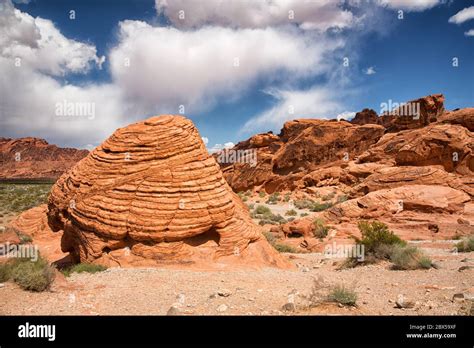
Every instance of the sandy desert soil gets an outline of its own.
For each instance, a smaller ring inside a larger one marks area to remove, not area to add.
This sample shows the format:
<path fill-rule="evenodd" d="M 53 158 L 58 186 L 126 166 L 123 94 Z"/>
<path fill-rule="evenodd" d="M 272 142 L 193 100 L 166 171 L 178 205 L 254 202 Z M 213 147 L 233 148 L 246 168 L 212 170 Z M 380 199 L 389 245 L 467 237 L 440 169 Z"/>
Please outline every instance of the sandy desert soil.
<path fill-rule="evenodd" d="M 129 269 L 111 268 L 103 272 L 94 274 L 82 273 L 65 278 L 59 273 L 51 290 L 41 293 L 25 292 L 12 282 L 0 285 L 0 315 L 163 315 L 169 314 L 197 315 L 464 315 L 472 312 L 471 306 L 474 300 L 474 252 L 453 254 L 446 243 L 445 247 L 424 249 L 440 269 L 405 271 L 391 270 L 388 263 L 358 267 L 351 269 L 337 270 L 340 260 L 324 258 L 322 254 L 284 254 L 298 267 L 293 271 L 274 269 L 228 271 L 224 272 L 165 269 Z M 326 295 L 336 284 L 343 284 L 357 292 L 357 306 L 343 306 L 326 301 Z M 396 302 L 402 299 L 406 303 L 413 302 L 413 308 L 397 308 Z M 308 297 L 316 283 L 315 294 L 317 299 L 312 307 Z M 294 302 L 296 308 L 287 305 L 288 312 L 282 308 L 289 302 Z"/>

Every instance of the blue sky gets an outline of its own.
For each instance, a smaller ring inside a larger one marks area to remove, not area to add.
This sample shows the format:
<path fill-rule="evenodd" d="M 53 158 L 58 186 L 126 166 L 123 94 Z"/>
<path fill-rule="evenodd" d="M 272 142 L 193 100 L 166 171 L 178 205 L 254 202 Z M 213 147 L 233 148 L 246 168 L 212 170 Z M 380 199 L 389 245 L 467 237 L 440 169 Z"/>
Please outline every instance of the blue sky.
<path fill-rule="evenodd" d="M 302 1 L 228 1 L 223 5 L 217 0 L 188 1 L 182 0 L 111 1 L 35 0 L 23 4 L 0 0 L 7 9 L 0 17 L 0 33 L 5 39 L 0 42 L 0 67 L 4 75 L 0 86 L 2 94 L 1 137 L 38 136 L 63 146 L 86 147 L 96 146 L 117 128 L 158 113 L 177 113 L 180 105 L 185 106 L 185 115 L 193 119 L 203 137 L 209 139 L 208 147 L 243 140 L 255 133 L 270 130 L 278 132 L 285 120 L 305 117 L 334 118 L 341 114 L 348 115 L 367 107 L 380 111 L 380 104 L 387 101 L 403 102 L 433 93 L 445 93 L 447 109 L 474 106 L 474 37 L 464 34 L 474 28 L 474 2 L 467 0 L 380 0 L 314 1 L 311 8 L 301 7 Z M 54 106 L 65 101 L 94 103 L 94 117 L 57 117 Z M 123 68 L 123 61 L 130 58 L 132 67 Z M 21 58 L 21 66 L 11 67 L 16 58 Z M 294 10 L 294 18 L 288 23 L 287 13 Z M 232 67 L 232 59 L 238 57 L 240 65 Z M 177 17 L 180 10 L 185 10 L 185 20 Z M 458 67 L 453 67 L 453 57 L 458 59 Z M 349 59 L 349 66 L 342 65 L 345 58 Z M 70 10 L 74 11 L 75 19 L 70 18 Z M 449 19 L 464 10 L 463 15 Z"/>

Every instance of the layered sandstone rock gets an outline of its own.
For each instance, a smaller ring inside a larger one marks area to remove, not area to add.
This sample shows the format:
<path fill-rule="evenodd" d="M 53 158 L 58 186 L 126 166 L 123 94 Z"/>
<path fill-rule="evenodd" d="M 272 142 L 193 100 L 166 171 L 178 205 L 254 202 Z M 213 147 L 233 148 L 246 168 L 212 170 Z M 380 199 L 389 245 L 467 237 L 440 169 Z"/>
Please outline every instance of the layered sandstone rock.
<path fill-rule="evenodd" d="M 437 121 L 439 117 L 445 112 L 444 103 L 444 96 L 441 94 L 436 94 L 409 101 L 392 110 L 388 110 L 379 116 L 373 109 L 365 109 L 355 115 L 351 123 L 362 125 L 367 124 L 375 124 L 382 125 L 389 132 L 397 132 L 403 130 L 420 128 Z"/>
<path fill-rule="evenodd" d="M 279 136 L 264 134 L 258 135 L 236 145 L 232 150 L 254 150 L 257 154 L 257 165 L 246 163 L 221 164 L 226 179 L 235 191 L 242 191 L 259 186 L 268 193 L 284 190 L 292 190 L 304 187 L 303 177 L 324 165 L 344 163 L 362 153 L 378 141 L 384 132 L 384 127 L 376 125 L 357 126 L 345 121 L 334 121 L 310 119 L 303 119 L 286 122 Z"/>
<path fill-rule="evenodd" d="M 266 241 L 249 216 L 247 208 L 233 192 L 224 179 L 217 163 L 208 153 L 197 130 L 189 119 L 179 116 L 166 115 L 149 119 L 117 130 L 114 134 L 82 160 L 68 173 L 62 176 L 53 187 L 48 202 L 48 224 L 56 231 L 63 231 L 62 250 L 71 253 L 76 261 L 82 261 L 126 265 L 147 265 L 161 263 L 195 264 L 225 262 L 246 264 L 254 266 L 271 265 L 285 267 L 286 263 L 281 257 Z"/>
<path fill-rule="evenodd" d="M 456 172 L 461 174 L 470 175 L 474 172 L 474 134 L 464 127 L 459 125 L 455 125 L 435 123 L 420 129 L 403 131 L 398 133 L 389 133 L 383 136 L 377 144 L 369 149 L 357 159 L 359 163 L 372 162 L 379 162 L 391 165 L 406 166 L 411 166 L 442 165 L 447 172 Z"/>
<path fill-rule="evenodd" d="M 45 140 L 36 138 L 29 137 L 16 139 L 0 138 L 0 179 L 46 179 L 55 180 L 88 154 L 88 150 L 80 150 L 69 148 L 62 148 L 48 144 Z"/>

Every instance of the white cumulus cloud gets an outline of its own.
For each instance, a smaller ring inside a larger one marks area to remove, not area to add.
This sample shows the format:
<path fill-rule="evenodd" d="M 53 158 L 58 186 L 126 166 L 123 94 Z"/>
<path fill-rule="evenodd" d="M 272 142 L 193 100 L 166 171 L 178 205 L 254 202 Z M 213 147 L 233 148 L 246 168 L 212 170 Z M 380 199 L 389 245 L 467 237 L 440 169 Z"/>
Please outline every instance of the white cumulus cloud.
<path fill-rule="evenodd" d="M 461 24 L 469 20 L 474 19 L 474 6 L 469 7 L 465 8 L 449 18 L 449 23 Z"/>
<path fill-rule="evenodd" d="M 463 34 L 465 34 L 465 36 L 474 36 L 474 29 L 471 29 Z"/>
<path fill-rule="evenodd" d="M 379 5 L 390 8 L 395 10 L 418 11 L 423 11 L 434 7 L 443 3 L 443 0 L 375 0 Z"/>
<path fill-rule="evenodd" d="M 341 112 L 343 107 L 337 100 L 335 93 L 332 89 L 316 87 L 309 90 L 270 90 L 266 92 L 278 100 L 275 106 L 253 117 L 246 122 L 239 133 L 254 133 L 258 131 L 279 131 L 285 121 L 302 118 L 314 118 L 327 119 L 334 118 L 338 112 Z"/>
<path fill-rule="evenodd" d="M 324 72 L 327 68 L 324 58 L 326 53 L 331 52 L 341 46 L 342 42 L 337 40 L 329 41 L 319 35 L 307 36 L 274 28 L 237 30 L 220 27 L 206 27 L 192 31 L 183 31 L 170 27 L 155 27 L 140 21 L 125 21 L 120 23 L 120 43 L 111 51 L 110 58 L 112 75 L 115 82 L 129 99 L 149 109 L 159 105 L 173 112 L 183 105 L 187 114 L 207 109 L 223 98 L 236 98 L 258 78 L 274 79 L 279 76 L 291 80 Z"/>
<path fill-rule="evenodd" d="M 343 1 L 333 0 L 306 1 L 300 0 L 208 0 L 200 1 L 178 0 L 155 0 L 155 6 L 159 14 L 165 14 L 176 27 L 194 28 L 206 25 L 228 26 L 234 28 L 263 28 L 294 23 L 303 29 L 318 30 L 324 31 L 330 28 L 343 28 L 350 27 L 354 21 L 354 17 L 351 12 L 342 8 Z"/>

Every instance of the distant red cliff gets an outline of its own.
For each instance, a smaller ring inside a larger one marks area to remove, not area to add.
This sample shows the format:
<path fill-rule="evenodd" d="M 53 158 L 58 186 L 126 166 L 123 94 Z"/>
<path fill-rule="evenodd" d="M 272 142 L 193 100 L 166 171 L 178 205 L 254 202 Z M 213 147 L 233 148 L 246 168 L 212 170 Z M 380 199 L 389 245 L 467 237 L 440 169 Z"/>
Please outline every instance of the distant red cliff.
<path fill-rule="evenodd" d="M 51 145 L 43 139 L 30 137 L 14 139 L 0 137 L 0 180 L 15 179 L 40 179 L 55 180 L 89 153 L 87 150 L 80 150 L 72 148 L 61 148 L 55 145 Z"/>

